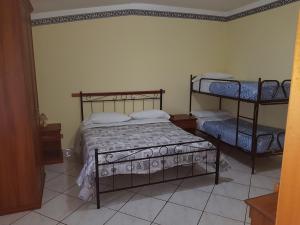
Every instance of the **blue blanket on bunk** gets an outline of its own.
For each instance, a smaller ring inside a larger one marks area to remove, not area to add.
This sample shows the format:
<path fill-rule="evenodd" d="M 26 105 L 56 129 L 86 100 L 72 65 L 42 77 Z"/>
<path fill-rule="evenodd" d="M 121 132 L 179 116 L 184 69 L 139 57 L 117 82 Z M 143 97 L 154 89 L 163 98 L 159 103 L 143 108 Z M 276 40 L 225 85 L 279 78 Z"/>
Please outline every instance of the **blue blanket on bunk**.
<path fill-rule="evenodd" d="M 278 89 L 277 83 L 273 82 L 267 82 L 262 85 L 262 89 L 261 100 L 281 99 L 285 99 L 284 91 L 286 92 L 287 96 L 289 96 L 290 86 L 290 82 L 285 83 L 283 87 Z M 209 87 L 209 92 L 215 94 L 223 96 L 238 98 L 239 92 L 239 85 L 235 82 L 212 82 Z M 257 100 L 258 92 L 258 84 L 257 82 L 247 81 L 241 81 L 241 93 L 240 97 L 243 99 L 248 100 Z"/>
<path fill-rule="evenodd" d="M 213 136 L 216 138 L 220 135 L 221 140 L 228 144 L 235 145 L 236 143 L 236 120 L 234 117 L 233 119 L 229 119 L 221 121 L 208 121 L 204 122 L 200 128 L 204 132 Z M 279 134 L 285 130 L 281 129 L 264 126 L 258 125 L 257 135 L 267 134 L 269 135 L 259 137 L 257 140 L 257 153 L 263 153 L 273 151 L 273 152 L 281 150 L 284 144 L 284 134 Z M 244 150 L 244 151 L 251 152 L 252 142 L 252 124 L 244 120 L 239 120 L 239 130 L 244 133 L 239 133 L 237 146 Z M 277 140 L 277 135 L 278 136 L 279 144 Z"/>

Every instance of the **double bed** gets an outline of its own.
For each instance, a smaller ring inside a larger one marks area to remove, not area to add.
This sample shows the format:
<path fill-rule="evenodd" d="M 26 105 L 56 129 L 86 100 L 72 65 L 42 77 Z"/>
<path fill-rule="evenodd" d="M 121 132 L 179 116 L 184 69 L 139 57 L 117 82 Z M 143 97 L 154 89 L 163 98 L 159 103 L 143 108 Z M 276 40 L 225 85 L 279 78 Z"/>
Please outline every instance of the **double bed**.
<path fill-rule="evenodd" d="M 100 193 L 104 193 L 136 187 L 147 185 L 160 183 L 185 178 L 206 175 L 215 174 L 215 183 L 218 184 L 220 153 L 219 148 L 202 138 L 193 135 L 185 131 L 171 123 L 168 118 L 156 117 L 132 119 L 125 121 L 106 123 L 96 123 L 85 116 L 86 111 L 83 105 L 88 105 L 92 112 L 96 104 L 100 105 L 104 109 L 105 104 L 113 104 L 113 109 L 117 109 L 118 104 L 122 104 L 123 114 L 130 104 L 131 112 L 141 110 L 146 113 L 145 108 L 149 101 L 153 111 L 158 100 L 159 105 L 159 109 L 162 109 L 162 100 L 163 90 L 157 91 L 134 92 L 95 93 L 81 93 L 72 95 L 80 98 L 82 124 L 81 125 L 79 135 L 80 145 L 79 150 L 83 158 L 84 165 L 77 182 L 80 187 L 80 191 L 79 198 L 86 200 L 96 198 L 98 208 L 100 208 Z M 100 185 L 100 181 L 107 178 L 111 178 L 110 189 L 101 190 Z M 127 185 L 119 187 L 116 183 L 116 178 L 121 175 L 127 176 Z M 140 174 L 147 178 L 145 182 L 136 184 L 134 181 L 134 174 Z M 175 168 L 175 175 L 170 177 L 166 176 L 167 171 L 172 168 Z M 179 170 L 184 167 L 189 168 L 189 172 L 182 175 Z M 152 179 L 152 175 L 159 175 L 159 179 Z"/>

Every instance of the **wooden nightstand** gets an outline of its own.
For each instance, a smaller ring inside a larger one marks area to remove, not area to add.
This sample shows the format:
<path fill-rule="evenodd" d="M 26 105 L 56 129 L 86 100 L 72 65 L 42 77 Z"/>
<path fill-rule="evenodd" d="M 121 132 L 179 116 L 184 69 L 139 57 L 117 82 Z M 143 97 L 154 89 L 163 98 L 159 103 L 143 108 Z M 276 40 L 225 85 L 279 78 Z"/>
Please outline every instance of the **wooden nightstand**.
<path fill-rule="evenodd" d="M 41 127 L 41 133 L 40 131 L 41 139 L 41 143 L 43 159 L 43 163 L 45 164 L 49 164 L 62 163 L 63 161 L 63 156 L 61 142 L 62 135 L 61 132 L 61 124 L 57 123 L 53 123 L 55 124 L 49 124 L 45 127 Z"/>
<path fill-rule="evenodd" d="M 171 115 L 170 121 L 177 126 L 189 132 L 194 134 L 196 129 L 196 118 L 187 114 L 178 114 L 176 115 Z"/>
<path fill-rule="evenodd" d="M 276 216 L 278 197 L 278 193 L 271 193 L 273 194 L 269 194 L 250 199 L 245 200 L 246 204 L 250 206 L 250 211 L 251 225 L 275 225 L 276 220 Z"/>

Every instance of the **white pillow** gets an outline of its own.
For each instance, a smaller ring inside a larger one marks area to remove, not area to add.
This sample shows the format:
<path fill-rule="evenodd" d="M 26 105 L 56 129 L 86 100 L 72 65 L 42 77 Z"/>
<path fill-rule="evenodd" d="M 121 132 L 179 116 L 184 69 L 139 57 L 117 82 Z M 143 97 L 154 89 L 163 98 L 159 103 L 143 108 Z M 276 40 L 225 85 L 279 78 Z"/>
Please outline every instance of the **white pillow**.
<path fill-rule="evenodd" d="M 132 119 L 128 116 L 127 115 L 115 112 L 102 112 L 98 113 L 92 113 L 89 118 L 88 121 L 94 123 L 111 123 L 124 122 L 129 120 Z"/>
<path fill-rule="evenodd" d="M 208 72 L 210 73 L 205 73 L 201 75 L 196 76 L 193 80 L 193 82 L 199 81 L 202 78 L 220 79 L 230 79 L 234 78 L 234 76 L 230 74 L 220 73 L 212 72 Z"/>
<path fill-rule="evenodd" d="M 134 119 L 169 119 L 170 117 L 171 116 L 167 113 L 161 110 L 146 110 L 144 111 L 138 112 L 134 112 L 129 115 L 131 117 Z"/>
<path fill-rule="evenodd" d="M 191 114 L 196 117 L 199 118 L 206 118 L 215 117 L 226 116 L 230 116 L 230 113 L 223 111 L 191 111 Z"/>

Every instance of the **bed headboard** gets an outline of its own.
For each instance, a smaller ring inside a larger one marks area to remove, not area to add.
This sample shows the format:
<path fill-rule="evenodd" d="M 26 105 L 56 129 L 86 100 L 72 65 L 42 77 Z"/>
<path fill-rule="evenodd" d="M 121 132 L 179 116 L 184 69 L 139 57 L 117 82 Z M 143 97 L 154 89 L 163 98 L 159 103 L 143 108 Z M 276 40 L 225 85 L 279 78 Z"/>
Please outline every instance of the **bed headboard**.
<path fill-rule="evenodd" d="M 132 112 L 138 110 L 153 109 L 157 108 L 162 109 L 163 103 L 163 95 L 165 92 L 165 90 L 161 89 L 160 90 L 144 91 L 138 91 L 116 92 L 105 92 L 85 93 L 81 91 L 78 93 L 73 93 L 72 97 L 80 97 L 80 106 L 81 120 L 83 121 L 87 112 L 91 113 L 96 111 L 101 112 L 109 111 L 110 112 L 118 112 L 122 111 L 123 113 Z"/>

